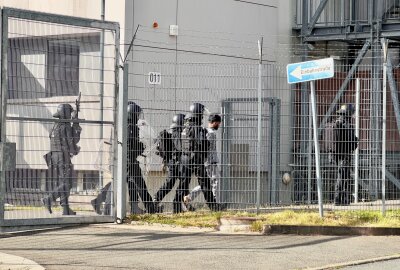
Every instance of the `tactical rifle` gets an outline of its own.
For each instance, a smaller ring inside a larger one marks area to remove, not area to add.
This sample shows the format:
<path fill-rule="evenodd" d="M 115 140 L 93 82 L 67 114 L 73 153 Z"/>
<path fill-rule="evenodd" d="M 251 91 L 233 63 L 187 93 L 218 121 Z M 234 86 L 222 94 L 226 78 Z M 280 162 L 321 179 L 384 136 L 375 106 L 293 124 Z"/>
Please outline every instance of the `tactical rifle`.
<path fill-rule="evenodd" d="M 75 113 L 73 117 L 73 119 L 79 119 L 80 106 L 81 98 L 81 93 L 80 91 L 77 100 L 76 98 L 75 104 L 76 108 Z"/>

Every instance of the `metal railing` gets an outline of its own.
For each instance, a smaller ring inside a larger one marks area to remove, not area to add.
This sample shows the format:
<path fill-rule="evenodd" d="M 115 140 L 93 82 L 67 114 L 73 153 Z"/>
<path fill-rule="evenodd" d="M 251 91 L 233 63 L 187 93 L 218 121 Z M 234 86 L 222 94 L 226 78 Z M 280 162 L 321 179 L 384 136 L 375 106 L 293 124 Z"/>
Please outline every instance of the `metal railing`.
<path fill-rule="evenodd" d="M 315 25 L 318 27 L 341 26 L 349 25 L 366 24 L 371 23 L 371 12 L 376 12 L 375 16 L 380 21 L 398 21 L 400 18 L 400 2 L 396 0 L 368 1 L 370 0 L 328 0 L 320 16 Z M 307 23 L 310 23 L 313 16 L 321 4 L 325 0 L 315 0 L 307 1 L 307 6 L 304 11 L 304 0 L 297 0 L 295 10 L 296 8 L 295 26 L 301 27 L 303 20 L 303 12 L 306 12 Z"/>

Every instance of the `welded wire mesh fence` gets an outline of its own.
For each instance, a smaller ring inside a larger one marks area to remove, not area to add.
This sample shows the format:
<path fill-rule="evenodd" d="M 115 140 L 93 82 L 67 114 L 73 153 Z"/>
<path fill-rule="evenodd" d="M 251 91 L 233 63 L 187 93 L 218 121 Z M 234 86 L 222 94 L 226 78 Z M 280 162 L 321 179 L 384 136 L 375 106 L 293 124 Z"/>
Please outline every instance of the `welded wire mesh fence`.
<path fill-rule="evenodd" d="M 332 57 L 335 62 L 335 77 L 316 82 L 318 137 L 321 153 L 322 201 L 325 209 L 350 210 L 381 210 L 384 202 L 387 209 L 397 209 L 399 201 L 399 177 L 398 151 L 400 112 L 398 105 L 398 43 L 390 43 L 387 65 L 387 104 L 384 104 L 383 50 L 379 39 L 351 44 L 341 42 L 302 44 L 295 37 L 272 36 L 264 42 L 260 66 L 256 36 L 233 38 L 232 34 L 189 31 L 180 31 L 181 44 L 179 48 L 164 40 L 170 38 L 168 30 L 140 27 L 124 62 L 124 82 L 120 91 L 127 91 L 129 100 L 126 118 L 127 143 L 121 142 L 119 147 L 128 151 L 126 156 L 115 157 L 116 123 L 116 39 L 115 30 L 68 25 L 9 16 L 6 49 L 3 53 L 7 58 L 7 104 L 5 138 L 16 145 L 16 167 L 5 173 L 6 185 L 4 189 L 5 219 L 24 219 L 76 214 L 84 216 L 112 216 L 112 195 L 116 164 L 126 163 L 126 174 L 120 183 L 127 186 L 128 210 L 133 213 L 182 211 L 198 209 L 227 210 L 316 209 L 318 200 L 312 119 L 308 83 L 288 85 L 286 63 Z M 76 110 L 74 104 L 80 93 L 82 97 L 79 118 L 74 120 L 65 110 L 69 108 Z M 209 125 L 209 115 L 221 115 L 220 127 Z M 339 113 L 342 104 L 352 105 L 348 113 Z M 70 135 L 59 132 L 60 125 L 67 125 Z M 181 122 L 172 120 L 178 113 L 186 116 Z M 61 140 L 72 142 L 64 152 Z M 386 134 L 382 133 L 386 107 Z M 197 103 L 205 107 L 199 110 L 190 106 Z M 50 203 L 56 214 L 48 213 Z M 345 119 L 344 129 L 337 124 Z M 346 130 L 358 137 L 351 139 Z M 163 141 L 160 133 L 168 139 Z"/>
<path fill-rule="evenodd" d="M 3 65 L 2 90 L 4 103 L 2 107 L 4 126 L 2 130 L 2 141 L 14 146 L 16 150 L 4 159 L 16 159 L 15 165 L 4 169 L 2 192 L 4 203 L 4 219 L 9 226 L 18 226 L 23 219 L 24 225 L 56 222 L 50 220 L 62 217 L 77 217 L 76 222 L 83 222 L 85 216 L 97 216 L 94 206 L 99 214 L 103 211 L 103 200 L 98 203 L 95 199 L 104 185 L 113 181 L 115 168 L 114 157 L 116 114 L 116 71 L 116 25 L 105 23 L 93 28 L 88 20 L 52 15 L 42 17 L 33 12 L 10 9 L 3 9 L 3 21 L 7 21 L 2 30 Z M 112 207 L 112 188 L 104 196 L 108 198 L 108 207 Z M 110 216 L 112 212 L 108 211 L 105 215 Z M 59 218 L 57 222 L 64 222 Z"/>
<path fill-rule="evenodd" d="M 226 54 L 222 62 L 208 60 L 215 55 L 197 46 L 198 51 L 169 50 L 169 44 L 160 42 L 162 30 L 153 35 L 149 29 L 143 28 L 138 31 L 133 51 L 128 57 L 129 69 L 128 84 L 129 100 L 141 106 L 145 119 L 138 124 L 145 147 L 145 154 L 138 158 L 142 173 L 128 176 L 128 183 L 139 177 L 141 183 L 133 186 L 136 191 L 141 189 L 148 206 L 155 200 L 154 211 L 162 211 L 157 205 L 162 204 L 164 211 L 174 211 L 176 206 L 184 201 L 189 209 L 202 208 L 211 200 L 202 195 L 192 199 L 189 192 L 202 182 L 202 176 L 213 182 L 213 175 L 199 176 L 194 171 L 192 177 L 185 180 L 191 184 L 183 191 L 186 197 L 175 195 L 183 178 L 177 168 L 182 166 L 180 158 L 173 160 L 180 164 L 173 166 L 159 154 L 160 132 L 164 130 L 173 133 L 170 127 L 174 114 L 190 114 L 190 104 L 200 103 L 208 109 L 203 118 L 201 127 L 207 127 L 208 113 L 219 113 L 222 118 L 221 128 L 217 131 L 218 175 L 217 202 L 221 208 L 247 210 L 268 209 L 278 206 L 288 208 L 314 208 L 317 201 L 314 148 L 312 142 L 311 111 L 309 97 L 309 86 L 305 84 L 287 85 L 286 63 L 323 58 L 328 52 L 335 57 L 335 76 L 331 79 L 316 82 L 321 163 L 323 190 L 323 201 L 326 207 L 340 209 L 380 209 L 381 188 L 382 100 L 382 48 L 371 48 L 359 45 L 331 44 L 328 48 L 316 45 L 311 48 L 289 43 L 275 46 L 273 39 L 264 46 L 266 62 L 261 65 L 262 96 L 258 96 L 258 83 L 257 44 L 243 46 L 248 56 L 226 61 Z M 359 114 L 356 120 L 353 113 L 347 122 L 358 138 L 357 161 L 355 165 L 353 150 L 346 158 L 346 166 L 340 167 L 326 137 L 338 117 L 337 111 L 342 104 L 352 104 Z M 397 183 L 394 161 L 397 134 L 393 131 L 395 116 L 390 102 L 388 108 L 388 141 L 392 142 L 387 149 L 393 154 L 387 156 L 389 173 L 387 193 L 392 198 L 388 204 L 396 205 Z M 345 187 L 349 199 L 345 202 L 335 202 L 335 194 L 341 186 L 338 176 L 341 169 L 346 176 Z M 143 200 L 140 195 L 130 193 L 130 207 L 139 213 L 146 209 L 137 208 L 136 202 Z M 176 57 L 188 60 L 189 55 L 200 60 L 196 63 L 176 61 Z M 356 104 L 356 78 L 360 80 L 359 94 L 361 100 Z M 151 55 L 160 55 L 160 61 L 149 60 Z M 192 38 L 205 33 L 187 33 Z M 180 155 L 189 150 L 175 149 Z M 256 163 L 260 148 L 261 164 Z M 216 48 L 221 51 L 225 46 L 220 44 Z M 261 119 L 261 130 L 258 129 L 258 119 Z M 152 35 L 158 38 L 153 44 Z M 260 101 L 262 111 L 257 110 Z M 173 139 L 169 139 L 173 148 Z"/>
<path fill-rule="evenodd" d="M 379 39 L 363 43 L 351 44 L 336 42 L 325 44 L 314 43 L 308 45 L 279 41 L 282 37 L 271 38 L 264 45 L 264 63 L 259 67 L 257 58 L 257 40 L 252 44 L 238 45 L 247 55 L 227 60 L 226 55 L 218 57 L 202 48 L 195 46 L 193 50 L 167 48 L 171 44 L 160 42 L 163 31 L 153 35 L 149 29 L 143 28 L 138 31 L 132 54 L 127 57 L 129 65 L 128 91 L 130 100 L 142 108 L 144 119 L 139 125 L 146 148 L 144 156 L 138 158 L 141 169 L 140 177 L 147 185 L 139 184 L 134 187 L 140 190 L 146 189 L 145 201 L 154 202 L 155 211 L 176 211 L 176 205 L 182 203 L 190 210 L 210 207 L 210 199 L 201 195 L 192 200 L 191 190 L 208 177 L 209 188 L 212 192 L 213 175 L 199 176 L 194 172 L 191 178 L 185 180 L 191 183 L 183 192 L 186 197 L 175 195 L 183 176 L 171 166 L 163 166 L 163 159 L 156 146 L 160 144 L 159 133 L 164 130 L 173 133 L 171 126 L 174 114 L 190 114 L 190 104 L 201 103 L 209 110 L 203 116 L 202 127 L 207 127 L 208 113 L 219 113 L 222 118 L 221 128 L 216 131 L 218 160 L 217 209 L 254 210 L 317 208 L 318 199 L 309 83 L 287 85 L 286 63 L 325 58 L 330 55 L 335 61 L 335 74 L 333 78 L 316 82 L 318 138 L 321 151 L 322 201 L 326 210 L 382 210 L 382 195 L 385 194 L 387 209 L 396 209 L 398 205 L 399 187 L 397 157 L 398 132 L 396 108 L 397 82 L 397 58 L 398 46 L 392 42 L 389 51 L 387 104 L 383 105 L 383 50 Z M 129 206 L 139 212 L 146 211 L 135 204 L 144 199 L 131 194 Z M 382 178 L 382 143 L 386 145 L 384 186 Z M 214 37 L 217 50 L 224 50 L 223 38 Z M 386 137 L 382 132 L 384 116 L 382 110 L 386 107 Z M 261 68 L 261 95 L 258 94 L 259 68 Z M 347 105 L 349 112 L 340 112 L 341 105 Z M 205 33 L 187 33 L 192 38 Z M 161 61 L 153 61 L 151 55 L 158 55 Z M 152 41 L 152 36 L 156 40 L 152 48 L 147 47 Z M 229 48 L 237 44 L 232 38 Z M 258 166 L 258 149 L 260 149 L 260 166 Z M 199 62 L 187 62 L 191 57 Z M 179 153 L 185 155 L 185 150 L 180 149 Z M 179 157 L 175 162 L 182 166 Z M 257 127 L 261 118 L 261 130 Z M 188 42 L 183 48 L 192 46 Z"/>

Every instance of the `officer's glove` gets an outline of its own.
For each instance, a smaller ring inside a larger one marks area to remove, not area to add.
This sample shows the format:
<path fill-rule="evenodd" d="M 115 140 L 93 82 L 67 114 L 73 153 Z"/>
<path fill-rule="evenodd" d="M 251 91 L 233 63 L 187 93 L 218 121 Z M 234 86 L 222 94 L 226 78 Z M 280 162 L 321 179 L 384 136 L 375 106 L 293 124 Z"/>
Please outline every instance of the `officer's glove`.
<path fill-rule="evenodd" d="M 72 111 L 71 115 L 71 119 L 75 119 L 76 117 L 76 111 L 74 111 L 76 110 Z"/>
<path fill-rule="evenodd" d="M 78 155 L 78 154 L 80 151 L 81 147 L 79 146 L 77 146 L 76 145 L 75 150 L 72 154 L 73 156 Z"/>

